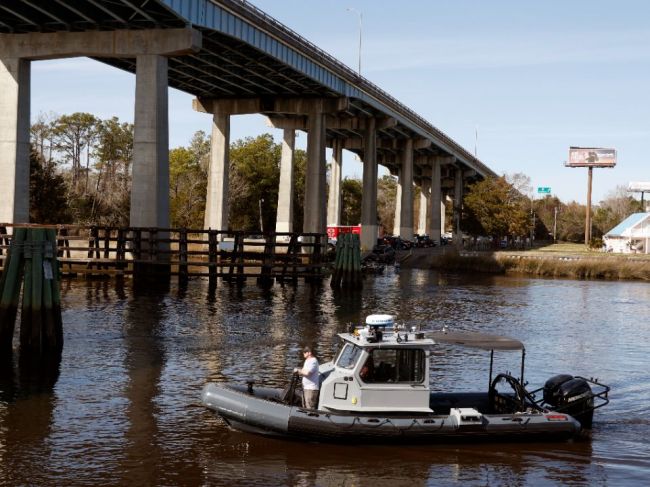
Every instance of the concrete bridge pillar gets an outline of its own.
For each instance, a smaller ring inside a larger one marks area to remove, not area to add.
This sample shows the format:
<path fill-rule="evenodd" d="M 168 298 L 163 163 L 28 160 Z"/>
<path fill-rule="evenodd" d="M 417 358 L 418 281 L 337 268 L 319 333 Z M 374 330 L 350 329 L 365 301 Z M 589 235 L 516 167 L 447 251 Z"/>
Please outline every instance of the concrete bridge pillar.
<path fill-rule="evenodd" d="M 30 61 L 22 58 L 0 58 L 0 191 L 2 195 L 0 206 L 0 222 L 7 223 L 29 223 L 29 168 L 30 146 Z"/>
<path fill-rule="evenodd" d="M 462 217 L 463 187 L 463 170 L 458 166 L 455 171 L 454 189 L 453 212 L 453 217 L 454 233 L 453 237 L 455 245 L 459 247 L 462 246 L 461 215 Z"/>
<path fill-rule="evenodd" d="M 227 230 L 229 226 L 229 208 L 228 204 L 229 182 L 229 158 L 230 136 L 230 114 L 224 111 L 216 110 L 213 114 L 210 159 L 209 163 L 204 227 L 219 230 Z"/>
<path fill-rule="evenodd" d="M 404 149 L 402 153 L 402 168 L 401 172 L 402 176 L 401 206 L 400 225 L 400 231 L 399 236 L 407 240 L 412 240 L 413 236 L 413 143 L 413 139 L 407 139 L 404 145 Z"/>
<path fill-rule="evenodd" d="M 326 136 L 325 115 L 321 112 L 312 112 L 307 115 L 308 134 L 307 149 L 307 162 L 306 169 L 303 231 L 307 233 L 326 233 L 326 206 L 325 201 L 326 179 L 325 144 Z"/>
<path fill-rule="evenodd" d="M 376 243 L 378 234 L 377 215 L 377 178 L 378 174 L 377 155 L 376 126 L 376 122 L 374 118 L 369 118 L 367 127 L 364 133 L 363 170 L 363 186 L 361 223 L 362 227 L 361 242 L 360 242 L 362 250 L 371 251 Z"/>
<path fill-rule="evenodd" d="M 136 57 L 136 85 L 134 131 L 134 142 L 130 220 L 131 226 L 169 228 L 169 196 L 168 89 L 167 58 L 159 55 L 141 55 Z"/>
<path fill-rule="evenodd" d="M 397 171 L 397 179 L 396 188 L 395 205 L 394 220 L 393 231 L 393 235 L 396 236 L 400 235 L 402 198 L 402 170 L 400 166 Z"/>
<path fill-rule="evenodd" d="M 341 187 L 342 165 L 342 154 L 343 144 L 341 139 L 334 139 L 332 143 L 333 147 L 331 166 L 328 204 L 327 221 L 328 225 L 340 225 L 341 219 Z"/>
<path fill-rule="evenodd" d="M 428 214 L 429 215 L 427 231 L 431 239 L 436 241 L 439 245 L 441 242 L 441 234 L 444 230 L 444 203 L 442 199 L 441 186 L 441 163 L 439 155 L 431 158 L 431 191 Z"/>
<path fill-rule="evenodd" d="M 29 197 L 30 60 L 53 59 L 83 56 L 101 58 L 136 58 L 136 85 L 133 178 L 130 215 L 132 226 L 153 227 L 169 227 L 168 150 L 167 57 L 199 52 L 202 44 L 201 32 L 188 27 L 177 29 L 124 30 L 9 34 L 0 34 L 0 190 L 3 194 L 0 210 L 0 219 L 8 223 L 29 221 Z"/>
<path fill-rule="evenodd" d="M 282 148 L 280 166 L 280 175 L 277 212 L 276 221 L 276 232 L 293 232 L 293 212 L 294 178 L 293 172 L 294 160 L 295 136 L 295 130 L 291 129 L 284 129 L 283 134 Z"/>
<path fill-rule="evenodd" d="M 420 189 L 420 200 L 418 224 L 418 234 L 428 234 L 428 216 L 430 213 L 430 207 L 429 209 L 431 198 L 431 180 L 425 176 L 421 178 Z"/>

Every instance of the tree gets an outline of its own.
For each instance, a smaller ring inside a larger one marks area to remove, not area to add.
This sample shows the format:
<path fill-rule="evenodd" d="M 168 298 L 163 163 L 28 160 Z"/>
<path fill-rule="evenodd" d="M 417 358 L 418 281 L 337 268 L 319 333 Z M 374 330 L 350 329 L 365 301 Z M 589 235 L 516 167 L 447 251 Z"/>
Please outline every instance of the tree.
<path fill-rule="evenodd" d="M 595 210 L 593 220 L 593 237 L 599 237 L 606 233 L 631 214 L 643 211 L 641 203 L 632 197 L 625 186 L 617 186 L 614 190 L 610 191 Z"/>
<path fill-rule="evenodd" d="M 172 227 L 203 228 L 207 181 L 205 172 L 202 165 L 200 156 L 190 148 L 179 147 L 172 150 L 169 157 L 170 165 L 170 213 Z"/>
<path fill-rule="evenodd" d="M 48 224 L 56 224 L 71 223 L 72 219 L 67 203 L 64 178 L 56 172 L 54 164 L 47 162 L 33 149 L 30 154 L 30 221 L 35 223 Z"/>
<path fill-rule="evenodd" d="M 557 223 L 558 229 L 558 239 L 573 242 L 584 242 L 585 216 L 586 206 L 573 201 L 563 206 L 558 213 L 558 219 Z"/>
<path fill-rule="evenodd" d="M 379 224 L 382 228 L 384 233 L 389 234 L 393 234 L 395 212 L 397 188 L 396 178 L 389 175 L 383 175 L 378 181 L 377 209 Z"/>
<path fill-rule="evenodd" d="M 54 143 L 54 133 L 53 129 L 54 123 L 57 117 L 54 113 L 47 114 L 40 113 L 35 123 L 31 125 L 30 132 L 30 136 L 32 147 L 43 162 L 48 163 L 52 162 Z"/>
<path fill-rule="evenodd" d="M 341 186 L 341 199 L 342 203 L 341 208 L 341 220 L 344 225 L 358 225 L 361 221 L 362 185 L 361 179 L 344 177 Z"/>
<path fill-rule="evenodd" d="M 274 229 L 277 209 L 277 202 L 281 148 L 279 144 L 275 144 L 270 134 L 264 134 L 254 138 L 250 137 L 231 143 L 230 154 L 230 160 L 229 221 L 232 229 L 253 231 Z M 260 218 L 262 223 L 262 228 L 260 228 Z"/>
<path fill-rule="evenodd" d="M 527 198 L 507 181 L 505 176 L 500 177 L 490 177 L 470 185 L 467 193 L 464 198 L 463 230 L 475 235 L 488 235 L 497 237 L 510 236 L 523 236 L 528 234 L 530 229 L 530 204 Z"/>
<path fill-rule="evenodd" d="M 83 154 L 86 150 L 86 162 L 85 166 L 86 177 L 84 178 L 85 184 L 83 190 L 85 194 L 88 188 L 88 174 L 90 161 L 91 147 L 98 135 L 100 120 L 92 114 L 77 112 L 70 115 L 63 115 L 56 120 L 53 125 L 54 144 L 57 151 L 62 154 L 65 162 L 71 164 L 72 172 L 72 179 L 71 190 L 75 192 L 79 191 L 79 186 L 81 179 Z"/>
<path fill-rule="evenodd" d="M 110 119 L 102 121 L 98 124 L 97 146 L 94 151 L 96 173 L 91 176 L 94 181 L 94 190 L 89 196 L 92 202 L 88 219 L 91 223 L 121 226 L 127 226 L 129 222 L 130 196 L 131 181 L 130 172 L 133 156 L 133 143 L 134 125 L 129 123 L 120 123 L 116 116 Z"/>

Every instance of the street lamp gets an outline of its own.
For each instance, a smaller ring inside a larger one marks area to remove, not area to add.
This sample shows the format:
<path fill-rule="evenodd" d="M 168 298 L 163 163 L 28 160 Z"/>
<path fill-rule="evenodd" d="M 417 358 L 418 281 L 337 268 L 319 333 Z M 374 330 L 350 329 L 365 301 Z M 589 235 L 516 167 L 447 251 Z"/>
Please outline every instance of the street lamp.
<path fill-rule="evenodd" d="M 358 53 L 358 71 L 359 77 L 361 74 L 361 59 L 362 37 L 362 12 L 352 7 L 348 7 L 346 10 L 351 12 L 355 12 L 358 16 L 359 20 L 359 32 Z"/>

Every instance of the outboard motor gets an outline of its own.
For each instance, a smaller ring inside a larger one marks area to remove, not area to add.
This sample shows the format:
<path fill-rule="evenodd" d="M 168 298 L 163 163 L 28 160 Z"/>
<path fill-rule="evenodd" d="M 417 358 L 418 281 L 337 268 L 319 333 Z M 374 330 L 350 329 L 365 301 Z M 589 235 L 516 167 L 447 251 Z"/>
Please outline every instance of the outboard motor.
<path fill-rule="evenodd" d="M 593 420 L 594 402 L 594 396 L 588 382 L 584 379 L 565 374 L 552 377 L 545 383 L 543 396 L 544 402 L 553 407 L 557 410 L 569 414 L 581 423 L 582 427 L 586 429 L 591 429 Z"/>

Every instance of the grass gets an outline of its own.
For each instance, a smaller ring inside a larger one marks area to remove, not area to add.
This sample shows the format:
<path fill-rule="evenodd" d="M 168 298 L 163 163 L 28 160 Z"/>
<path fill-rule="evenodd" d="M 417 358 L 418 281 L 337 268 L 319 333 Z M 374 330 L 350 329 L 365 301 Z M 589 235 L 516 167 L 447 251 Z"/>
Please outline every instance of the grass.
<path fill-rule="evenodd" d="M 466 256 L 455 253 L 448 253 L 437 256 L 433 259 L 432 267 L 445 270 L 459 272 L 477 272 L 499 274 L 514 274 L 544 277 L 582 279 L 623 280 L 637 280 L 650 281 L 650 256 L 635 255 L 633 259 L 626 255 L 614 255 L 585 250 L 583 245 L 580 253 L 574 252 L 570 253 L 551 250 L 555 255 L 543 254 L 538 251 L 518 252 L 500 252 Z"/>

